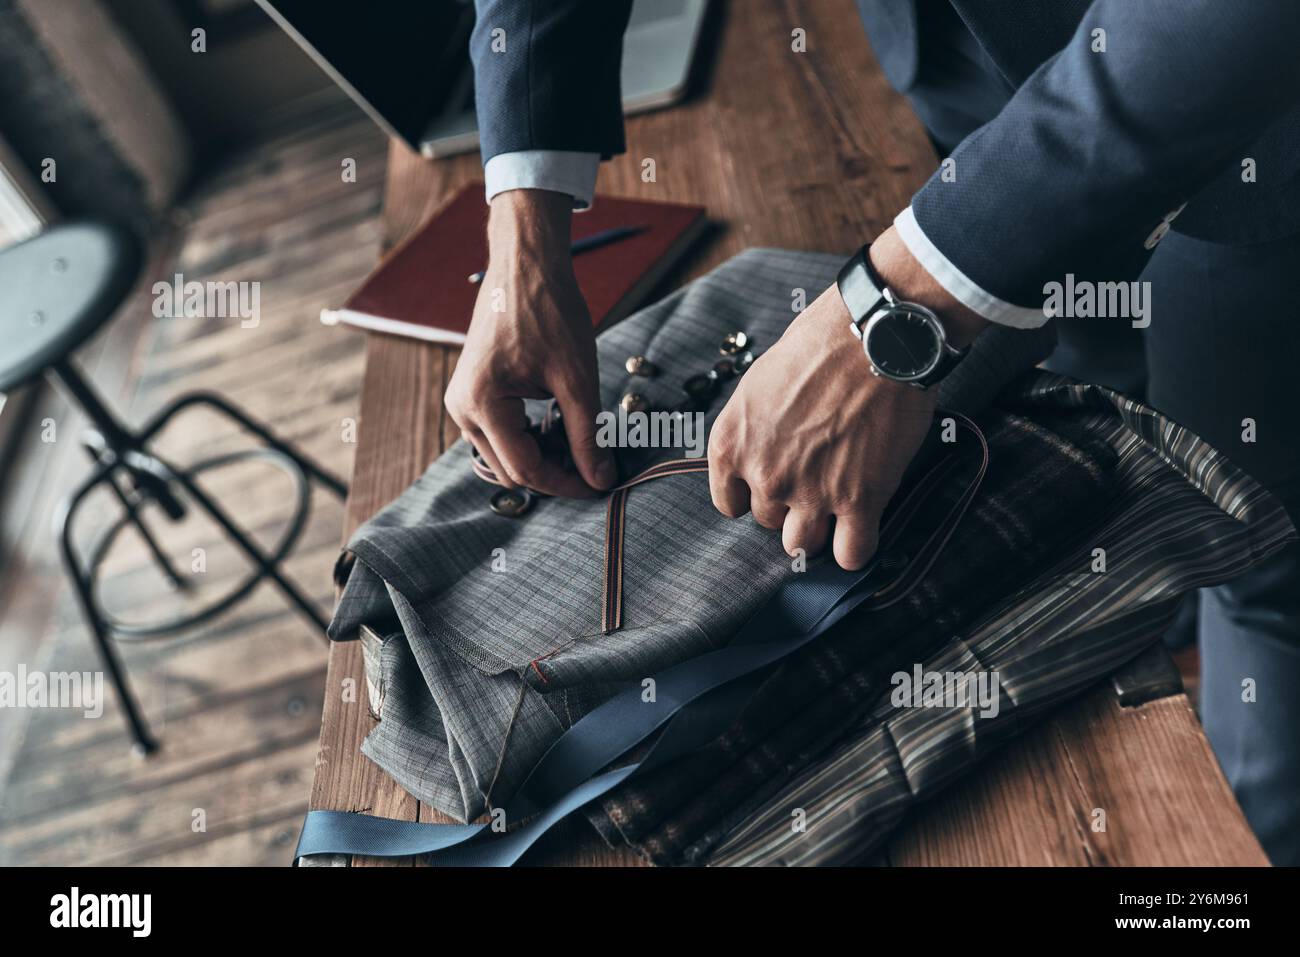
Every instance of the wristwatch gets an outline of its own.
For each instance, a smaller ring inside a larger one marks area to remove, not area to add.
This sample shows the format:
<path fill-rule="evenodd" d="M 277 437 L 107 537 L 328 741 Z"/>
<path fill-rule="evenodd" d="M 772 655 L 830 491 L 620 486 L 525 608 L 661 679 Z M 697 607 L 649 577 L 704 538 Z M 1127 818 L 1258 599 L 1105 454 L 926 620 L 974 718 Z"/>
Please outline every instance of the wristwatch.
<path fill-rule="evenodd" d="M 837 288 L 851 316 L 850 328 L 853 335 L 861 340 L 873 374 L 924 389 L 935 385 L 945 377 L 967 353 L 968 349 L 957 349 L 948 342 L 944 326 L 935 313 L 921 304 L 897 299 L 884 283 L 870 263 L 868 243 L 845 263 L 837 277 Z"/>

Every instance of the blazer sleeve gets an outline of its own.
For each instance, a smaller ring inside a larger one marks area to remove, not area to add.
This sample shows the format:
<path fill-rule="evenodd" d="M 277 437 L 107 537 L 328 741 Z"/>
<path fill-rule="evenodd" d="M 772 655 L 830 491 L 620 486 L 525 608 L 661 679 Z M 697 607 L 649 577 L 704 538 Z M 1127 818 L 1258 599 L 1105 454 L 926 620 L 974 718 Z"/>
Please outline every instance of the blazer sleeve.
<path fill-rule="evenodd" d="M 1300 4 L 1292 0 L 1251 0 L 1246 4 L 1207 0 L 1094 0 L 1069 43 L 1032 74 L 995 118 L 966 139 L 914 197 L 899 226 L 908 246 L 924 248 L 973 296 L 957 296 L 990 319 L 1026 326 L 1031 308 L 1043 322 L 1044 285 L 1070 274 L 1093 281 L 1129 281 L 1137 277 L 1173 216 L 1212 177 L 1247 160 L 1248 147 L 1300 97 Z M 998 304 L 1020 321 L 996 315 Z"/>
<path fill-rule="evenodd" d="M 623 33 L 629 18 L 632 0 L 476 0 L 477 17 L 470 44 L 474 71 L 476 107 L 484 163 L 499 154 L 530 150 L 553 150 L 597 153 L 605 159 L 625 149 L 621 104 L 620 77 Z"/>

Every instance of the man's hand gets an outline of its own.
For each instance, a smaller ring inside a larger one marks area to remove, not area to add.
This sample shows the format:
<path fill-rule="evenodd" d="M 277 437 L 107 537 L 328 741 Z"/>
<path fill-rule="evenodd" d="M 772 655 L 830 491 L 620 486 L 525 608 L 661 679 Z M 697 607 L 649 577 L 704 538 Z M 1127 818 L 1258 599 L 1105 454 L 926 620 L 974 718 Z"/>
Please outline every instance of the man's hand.
<path fill-rule="evenodd" d="M 558 193 L 536 190 L 518 190 L 498 194 L 492 201 L 489 229 L 490 260 L 480 290 L 467 339 L 444 399 L 446 410 L 504 484 L 525 486 L 547 494 L 581 497 L 613 485 L 617 474 L 610 454 L 595 444 L 596 415 L 599 410 L 595 344 L 590 315 L 574 277 L 570 252 L 571 198 Z M 556 398 L 577 472 L 543 456 L 535 439 L 527 432 L 522 399 Z"/>
<path fill-rule="evenodd" d="M 794 320 L 780 340 L 751 366 L 713 426 L 708 452 L 711 493 L 716 508 L 732 518 L 750 511 L 764 527 L 782 530 L 785 551 L 818 554 L 833 536 L 833 558 L 845 569 L 861 569 L 875 553 L 880 517 L 930 427 L 937 398 L 935 389 L 922 390 L 873 375 L 861 344 L 849 331 L 850 316 L 834 285 Z M 951 299 L 910 256 L 891 228 L 872 248 L 872 263 L 899 296 L 941 310 L 950 340 L 960 348 L 974 338 L 984 322 Z"/>

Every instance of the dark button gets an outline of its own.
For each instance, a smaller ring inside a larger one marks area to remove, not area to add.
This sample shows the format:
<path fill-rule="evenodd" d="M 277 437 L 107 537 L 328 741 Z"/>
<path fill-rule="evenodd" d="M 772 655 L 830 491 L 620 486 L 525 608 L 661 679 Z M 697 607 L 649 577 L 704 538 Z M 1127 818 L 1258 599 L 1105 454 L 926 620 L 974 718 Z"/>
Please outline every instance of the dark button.
<path fill-rule="evenodd" d="M 646 377 L 652 377 L 658 374 L 658 369 L 656 365 L 645 357 L 639 355 L 628 357 L 625 363 L 626 370 L 630 375 Z"/>
<path fill-rule="evenodd" d="M 724 358 L 715 363 L 712 368 L 712 373 L 717 379 L 726 380 L 732 378 L 736 375 L 735 365 L 732 359 L 728 358 Z"/>
<path fill-rule="evenodd" d="M 724 355 L 734 355 L 742 351 L 751 345 L 750 338 L 744 331 L 737 331 L 727 334 L 720 347 L 720 352 Z"/>
<path fill-rule="evenodd" d="M 700 400 L 712 396 L 717 389 L 718 381 L 717 375 L 711 372 L 709 373 L 694 375 L 684 381 L 682 387 L 684 392 L 693 399 Z"/>
<path fill-rule="evenodd" d="M 751 351 L 745 351 L 734 358 L 734 369 L 737 374 L 742 374 L 753 364 L 755 357 Z"/>
<path fill-rule="evenodd" d="M 514 489 L 501 489 L 494 494 L 490 501 L 490 507 L 493 512 L 504 517 L 513 518 L 520 517 L 530 510 L 536 498 L 529 490 L 516 488 Z"/>
<path fill-rule="evenodd" d="M 628 413 L 641 412 L 645 411 L 648 407 L 648 401 L 642 396 L 635 393 L 627 393 L 622 398 L 620 402 L 623 409 Z"/>

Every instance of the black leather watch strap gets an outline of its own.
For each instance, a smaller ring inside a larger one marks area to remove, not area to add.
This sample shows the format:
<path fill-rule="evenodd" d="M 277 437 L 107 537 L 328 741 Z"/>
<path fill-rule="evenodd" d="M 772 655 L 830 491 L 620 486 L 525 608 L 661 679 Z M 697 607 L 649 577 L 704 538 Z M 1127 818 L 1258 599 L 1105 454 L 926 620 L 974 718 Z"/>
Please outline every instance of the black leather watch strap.
<path fill-rule="evenodd" d="M 928 388 L 943 380 L 964 357 L 968 353 L 968 348 L 957 350 L 945 343 L 939 363 L 925 377 L 914 384 L 922 388 Z"/>
<path fill-rule="evenodd" d="M 836 283 L 841 296 L 856 325 L 862 322 L 887 302 L 884 283 L 871 265 L 868 254 L 869 244 L 864 246 L 847 261 L 838 273 Z"/>

